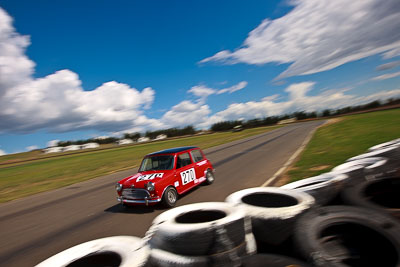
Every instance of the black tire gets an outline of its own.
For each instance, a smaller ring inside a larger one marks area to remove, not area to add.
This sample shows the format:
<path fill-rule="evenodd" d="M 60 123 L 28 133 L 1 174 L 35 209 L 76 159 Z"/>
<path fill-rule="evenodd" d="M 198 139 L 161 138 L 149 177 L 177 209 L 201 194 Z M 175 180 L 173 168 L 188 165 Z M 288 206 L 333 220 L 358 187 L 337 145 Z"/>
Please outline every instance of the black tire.
<path fill-rule="evenodd" d="M 255 255 L 247 256 L 242 258 L 242 267 L 266 267 L 264 266 L 273 267 L 290 267 L 288 266 L 297 267 L 312 267 L 309 264 L 300 260 L 285 256 L 276 254 L 257 254 Z"/>
<path fill-rule="evenodd" d="M 139 237 L 125 236 L 114 236 L 91 241 L 80 244 L 61 252 L 36 265 L 38 267 L 44 267 L 65 266 L 69 267 L 84 266 L 108 266 L 133 267 L 146 266 L 148 263 L 150 252 L 149 248 Z"/>
<path fill-rule="evenodd" d="M 244 212 L 235 208 L 230 203 L 216 202 L 210 202 L 208 203 L 199 203 L 182 206 L 166 211 L 155 218 L 145 238 L 149 243 L 151 247 L 170 252 L 175 254 L 193 256 L 202 256 L 225 252 L 234 248 L 246 241 L 246 233 L 251 232 L 251 228 L 246 230 L 251 224 L 249 219 L 245 217 Z"/>
<path fill-rule="evenodd" d="M 400 177 L 388 177 L 374 180 L 366 181 L 356 184 L 352 184 L 348 186 L 343 190 L 341 194 L 343 202 L 352 205 L 364 207 L 373 210 L 384 212 L 389 214 L 395 217 L 400 221 Z"/>
<path fill-rule="evenodd" d="M 208 185 L 212 184 L 214 182 L 215 178 L 214 174 L 211 170 L 207 170 L 206 174 L 205 175 L 206 179 L 205 183 Z"/>
<path fill-rule="evenodd" d="M 326 207 L 321 207 L 311 210 L 302 216 L 296 224 L 294 239 L 295 246 L 302 256 L 316 266 L 363 266 L 367 267 L 378 266 L 400 266 L 400 225 L 390 216 L 358 207 L 344 206 L 328 206 Z"/>
<path fill-rule="evenodd" d="M 304 179 L 281 186 L 280 188 L 294 190 L 303 192 L 307 193 L 311 195 L 315 198 L 316 204 L 321 205 L 325 205 L 332 201 L 336 197 L 343 186 L 345 184 L 348 177 L 347 175 L 338 173 L 326 173 L 321 175 Z"/>
<path fill-rule="evenodd" d="M 248 241 L 247 241 L 228 251 L 223 252 L 215 254 L 203 256 L 196 256 L 180 255 L 176 254 L 166 251 L 158 249 L 152 249 L 151 252 L 149 261 L 151 266 L 158 267 L 176 267 L 174 266 L 183 267 L 201 267 L 224 266 L 240 266 L 243 257 L 254 255 L 256 251 L 249 253 L 248 248 Z M 250 239 L 254 239 L 251 233 L 249 236 Z M 255 242 L 254 240 L 250 242 Z"/>
<path fill-rule="evenodd" d="M 260 187 L 256 188 L 251 188 L 239 191 L 232 194 L 227 197 L 226 201 L 235 205 L 244 210 L 251 219 L 252 225 L 252 229 L 256 239 L 267 244 L 274 245 L 278 245 L 284 242 L 293 232 L 294 223 L 298 216 L 302 214 L 309 209 L 314 206 L 315 202 L 314 198 L 310 195 L 306 193 L 292 190 L 273 187 Z"/>
<path fill-rule="evenodd" d="M 178 196 L 176 189 L 171 186 L 165 190 L 165 191 L 162 198 L 162 205 L 167 208 L 171 208 L 175 206 Z"/>

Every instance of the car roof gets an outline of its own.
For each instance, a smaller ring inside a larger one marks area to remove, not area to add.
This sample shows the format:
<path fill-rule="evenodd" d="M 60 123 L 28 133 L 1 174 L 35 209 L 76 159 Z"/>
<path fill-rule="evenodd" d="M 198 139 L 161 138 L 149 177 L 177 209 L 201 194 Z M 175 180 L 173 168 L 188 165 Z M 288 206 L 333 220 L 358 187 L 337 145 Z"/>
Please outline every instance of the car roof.
<path fill-rule="evenodd" d="M 167 149 L 152 153 L 151 153 L 146 156 L 152 156 L 162 154 L 173 154 L 181 152 L 188 150 L 195 149 L 199 148 L 195 146 L 187 146 L 185 147 L 179 147 Z"/>

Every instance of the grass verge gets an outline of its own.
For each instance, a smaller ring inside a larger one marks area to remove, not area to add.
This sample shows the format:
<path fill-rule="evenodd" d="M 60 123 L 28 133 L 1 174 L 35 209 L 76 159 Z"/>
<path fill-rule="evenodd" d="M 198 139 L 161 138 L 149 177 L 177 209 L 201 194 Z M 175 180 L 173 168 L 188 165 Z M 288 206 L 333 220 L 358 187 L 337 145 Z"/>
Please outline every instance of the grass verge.
<path fill-rule="evenodd" d="M 281 126 L 273 126 L 250 129 L 234 133 L 229 132 L 217 133 L 149 143 L 120 147 L 104 150 L 95 150 L 51 158 L 44 158 L 39 153 L 36 158 L 34 153 L 30 152 L 13 155 L 5 156 L 10 163 L 5 165 L 0 165 L 0 203 L 8 201 L 37 193 L 62 187 L 120 170 L 137 167 L 140 163 L 143 156 L 149 153 L 168 148 L 174 147 L 194 145 L 204 149 L 263 133 L 277 128 Z M 26 159 L 35 159 L 37 160 L 17 163 Z"/>
<path fill-rule="evenodd" d="M 324 126 L 318 129 L 298 160 L 288 172 L 290 182 L 317 175 L 329 171 L 334 167 L 342 163 L 347 159 L 365 152 L 371 146 L 391 140 L 400 137 L 400 109 L 380 111 L 342 117 L 341 120 L 333 124 Z"/>

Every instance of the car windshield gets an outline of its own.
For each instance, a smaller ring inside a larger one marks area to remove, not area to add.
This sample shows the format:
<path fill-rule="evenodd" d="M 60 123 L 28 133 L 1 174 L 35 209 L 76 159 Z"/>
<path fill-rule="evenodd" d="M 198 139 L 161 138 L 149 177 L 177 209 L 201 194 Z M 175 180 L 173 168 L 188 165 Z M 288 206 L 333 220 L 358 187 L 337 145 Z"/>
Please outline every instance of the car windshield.
<path fill-rule="evenodd" d="M 144 159 L 139 170 L 139 172 L 155 170 L 169 170 L 173 169 L 174 157 L 173 155 L 164 155 L 160 156 L 156 156 L 148 157 L 144 158 Z"/>

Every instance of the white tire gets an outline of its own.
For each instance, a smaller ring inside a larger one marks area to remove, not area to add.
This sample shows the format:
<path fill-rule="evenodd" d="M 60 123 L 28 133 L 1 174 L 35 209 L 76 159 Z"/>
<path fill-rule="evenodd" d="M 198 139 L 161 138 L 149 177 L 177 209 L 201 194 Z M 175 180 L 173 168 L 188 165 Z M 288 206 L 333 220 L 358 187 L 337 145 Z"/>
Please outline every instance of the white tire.
<path fill-rule="evenodd" d="M 251 227 L 250 219 L 245 216 L 244 212 L 235 208 L 232 204 L 221 202 L 206 202 L 182 206 L 166 211 L 155 218 L 145 238 L 151 247 L 181 255 L 198 256 L 210 255 L 223 252 L 231 249 L 245 242 L 245 234 L 252 230 L 245 227 Z"/>
<path fill-rule="evenodd" d="M 90 264 L 95 265 L 100 267 L 105 266 L 134 267 L 145 266 L 149 257 L 150 251 L 141 238 L 130 236 L 113 236 L 94 240 L 83 243 L 63 251 L 55 255 L 36 265 L 36 267 L 62 267 L 74 264 L 78 266 L 84 266 Z"/>
<path fill-rule="evenodd" d="M 199 267 L 222 266 L 241 266 L 241 259 L 244 257 L 254 255 L 256 254 L 256 243 L 254 237 L 252 233 L 246 235 L 246 241 L 240 245 L 228 251 L 216 254 L 204 256 L 194 256 L 180 255 L 176 254 L 166 251 L 158 249 L 151 249 L 150 258 L 149 263 L 150 261 L 151 266 L 158 267 Z"/>
<path fill-rule="evenodd" d="M 271 245 L 276 245 L 280 244 L 288 238 L 292 234 L 294 222 L 298 217 L 309 209 L 314 206 L 315 200 L 312 196 L 306 193 L 292 190 L 273 187 L 256 187 L 242 190 L 229 195 L 225 201 L 231 203 L 244 210 L 251 219 L 253 232 L 256 239 Z"/>
<path fill-rule="evenodd" d="M 393 164 L 389 164 L 387 159 L 382 157 L 368 157 L 370 158 L 365 158 L 349 161 L 346 162 L 332 169 L 331 173 L 344 174 L 349 175 L 349 180 L 356 180 L 363 181 L 367 179 L 373 179 L 384 176 L 396 170 L 396 168 Z"/>
<path fill-rule="evenodd" d="M 368 151 L 372 151 L 377 150 L 388 147 L 394 145 L 400 145 L 400 138 L 396 139 L 383 143 L 373 146 L 368 149 Z"/>
<path fill-rule="evenodd" d="M 336 197 L 343 186 L 348 177 L 347 175 L 338 173 L 339 174 L 331 173 L 326 173 L 317 176 L 304 179 L 290 183 L 280 187 L 280 188 L 294 190 L 304 192 L 309 194 L 315 198 L 316 204 L 321 205 L 325 205 Z"/>
<path fill-rule="evenodd" d="M 383 157 L 388 158 L 389 162 L 391 160 L 399 160 L 400 158 L 400 145 L 394 145 L 383 148 L 371 151 L 351 158 L 345 161 L 351 161 L 368 158 L 375 157 Z"/>

